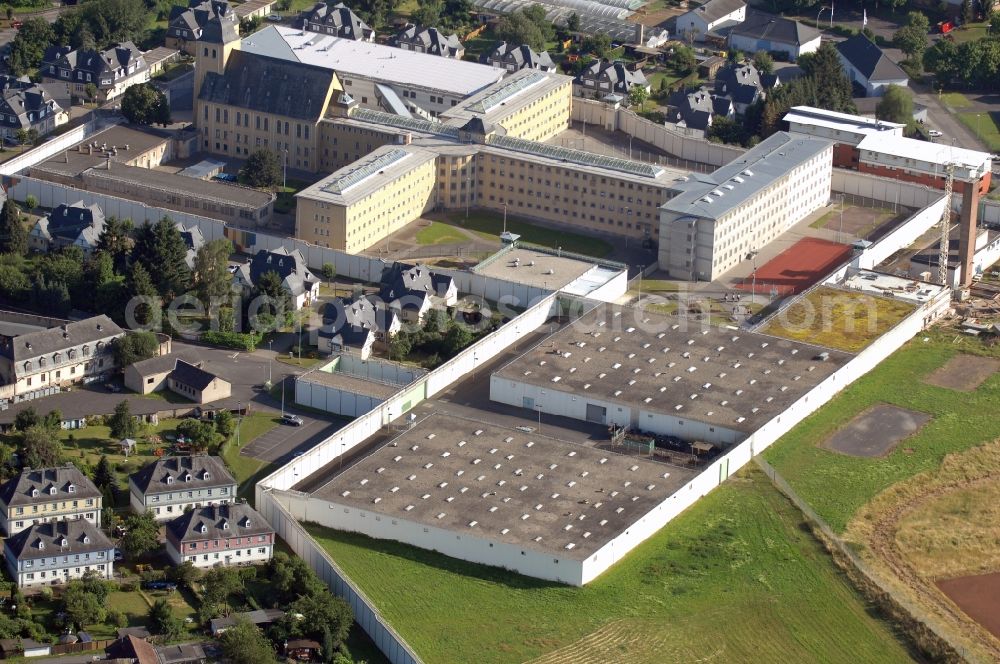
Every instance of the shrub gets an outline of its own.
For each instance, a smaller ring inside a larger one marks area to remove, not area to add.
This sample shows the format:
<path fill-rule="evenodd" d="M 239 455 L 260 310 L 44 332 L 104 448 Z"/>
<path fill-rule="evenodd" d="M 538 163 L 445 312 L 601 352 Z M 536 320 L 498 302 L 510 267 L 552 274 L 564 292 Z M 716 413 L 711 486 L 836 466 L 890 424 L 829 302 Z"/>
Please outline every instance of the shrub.
<path fill-rule="evenodd" d="M 249 352 L 253 352 L 261 341 L 262 335 L 256 332 L 239 333 L 235 332 L 209 331 L 201 333 L 201 339 L 204 343 Z"/>

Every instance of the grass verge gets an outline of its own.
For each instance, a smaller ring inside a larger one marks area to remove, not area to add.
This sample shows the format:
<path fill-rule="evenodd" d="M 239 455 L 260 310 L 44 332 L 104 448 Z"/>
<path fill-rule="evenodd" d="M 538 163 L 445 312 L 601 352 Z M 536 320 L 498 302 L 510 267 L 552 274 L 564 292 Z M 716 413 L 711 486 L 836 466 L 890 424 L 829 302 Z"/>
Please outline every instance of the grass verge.
<path fill-rule="evenodd" d="M 821 286 L 813 290 L 780 312 L 763 328 L 764 333 L 850 352 L 857 352 L 897 324 L 915 309 L 907 302 Z"/>
<path fill-rule="evenodd" d="M 529 221 L 508 214 L 506 228 L 509 232 L 521 235 L 521 241 L 554 249 L 560 247 L 564 250 L 600 258 L 609 255 L 613 248 L 608 242 L 598 238 L 578 234 L 568 231 L 541 226 Z M 484 210 L 473 210 L 467 219 L 463 211 L 447 214 L 447 223 L 471 230 L 487 239 L 498 241 L 504 227 L 503 214 Z"/>
<path fill-rule="evenodd" d="M 993 152 L 1000 152 L 1000 112 L 965 112 L 957 114 L 960 121 L 967 127 Z"/>
<path fill-rule="evenodd" d="M 1000 376 L 994 375 L 973 392 L 959 392 L 926 384 L 921 380 L 958 353 L 1000 357 L 1000 345 L 987 349 L 980 340 L 961 335 L 952 329 L 936 329 L 919 335 L 792 430 L 764 453 L 765 457 L 805 500 L 838 532 L 842 532 L 858 510 L 891 485 L 940 466 L 946 455 L 978 446 L 1000 437 L 1000 418 L 996 417 L 996 404 L 1000 402 Z M 888 455 L 881 458 L 858 458 L 827 451 L 819 445 L 845 423 L 876 403 L 887 403 L 931 414 L 933 419 Z"/>
<path fill-rule="evenodd" d="M 433 221 L 429 225 L 417 232 L 415 238 L 418 244 L 423 245 L 454 244 L 470 241 L 468 237 L 453 226 L 441 222 Z"/>
<path fill-rule="evenodd" d="M 828 555 L 803 525 L 800 513 L 757 471 L 751 469 L 708 495 L 601 577 L 582 588 L 562 586 L 452 559 L 434 552 L 309 525 L 308 530 L 376 604 L 384 615 L 427 662 L 522 662 L 540 657 L 539 662 L 601 663 L 612 661 L 627 664 L 679 661 L 894 662 L 910 660 L 889 625 L 869 614 L 869 609 L 834 567 Z"/>

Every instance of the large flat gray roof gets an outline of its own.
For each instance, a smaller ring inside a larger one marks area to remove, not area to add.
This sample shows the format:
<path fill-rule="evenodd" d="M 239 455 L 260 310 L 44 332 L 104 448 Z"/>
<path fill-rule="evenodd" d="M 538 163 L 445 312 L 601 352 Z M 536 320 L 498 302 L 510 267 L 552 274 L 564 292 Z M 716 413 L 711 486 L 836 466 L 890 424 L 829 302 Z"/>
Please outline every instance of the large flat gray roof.
<path fill-rule="evenodd" d="M 496 376 L 549 389 L 625 405 L 637 412 L 641 410 L 709 424 L 748 434 L 787 409 L 791 404 L 846 363 L 853 355 L 743 330 L 706 325 L 676 316 L 666 316 L 644 310 L 600 304 L 498 371 Z M 820 352 L 829 353 L 826 361 L 817 359 Z"/>
<path fill-rule="evenodd" d="M 406 520 L 575 559 L 586 558 L 661 503 L 693 477 L 694 471 L 523 431 L 435 412 L 341 473 L 312 495 L 321 499 Z"/>
<path fill-rule="evenodd" d="M 829 141 L 778 132 L 737 158 L 710 174 L 692 174 L 689 181 L 678 183 L 673 188 L 681 192 L 663 205 L 662 209 L 682 215 L 711 219 L 721 218 L 774 183 L 776 179 L 783 177 L 796 167 L 814 157 L 833 144 Z"/>

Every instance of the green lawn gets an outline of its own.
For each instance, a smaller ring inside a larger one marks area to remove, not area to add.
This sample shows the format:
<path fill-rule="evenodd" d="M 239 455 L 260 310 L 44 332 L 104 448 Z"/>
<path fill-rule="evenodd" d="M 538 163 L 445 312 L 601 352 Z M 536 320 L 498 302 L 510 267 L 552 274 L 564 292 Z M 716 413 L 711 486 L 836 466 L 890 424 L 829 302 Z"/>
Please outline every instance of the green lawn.
<path fill-rule="evenodd" d="M 482 663 L 522 662 L 550 653 L 543 662 L 640 664 L 670 662 L 901 662 L 910 660 L 889 626 L 877 618 L 835 569 L 827 554 L 804 526 L 799 511 L 778 494 L 759 471 L 750 471 L 711 493 L 598 579 L 582 588 L 568 587 L 451 559 L 436 553 L 309 525 L 308 529 L 426 662 Z"/>
<path fill-rule="evenodd" d="M 1000 152 L 1000 112 L 965 112 L 957 114 L 959 118 L 992 152 Z"/>
<path fill-rule="evenodd" d="M 955 30 L 950 33 L 955 43 L 960 44 L 966 42 L 979 40 L 986 37 L 989 26 L 988 22 L 970 23 Z"/>
<path fill-rule="evenodd" d="M 272 470 L 273 464 L 240 454 L 240 449 L 256 438 L 269 431 L 280 424 L 279 418 L 265 412 L 255 412 L 244 417 L 240 425 L 240 447 L 236 445 L 235 435 L 223 447 L 221 456 L 238 482 L 238 496 L 246 498 L 252 503 L 255 483 Z"/>
<path fill-rule="evenodd" d="M 953 109 L 962 109 L 971 107 L 971 102 L 964 94 L 957 92 L 948 92 L 940 95 L 940 99 L 944 104 Z"/>
<path fill-rule="evenodd" d="M 613 247 L 607 242 L 598 238 L 538 225 L 533 222 L 507 214 L 506 229 L 510 232 L 521 235 L 522 242 L 555 249 L 559 247 L 567 251 L 597 257 L 604 257 L 611 253 Z M 469 229 L 487 239 L 498 240 L 504 228 L 503 214 L 484 210 L 472 210 L 467 219 L 464 212 L 451 212 L 446 219 L 447 223 Z"/>
<path fill-rule="evenodd" d="M 1000 399 L 1000 375 L 994 375 L 973 393 L 954 391 L 925 384 L 921 379 L 959 352 L 1000 357 L 1000 347 L 986 349 L 980 340 L 957 334 L 954 330 L 936 330 L 921 334 L 794 429 L 765 452 L 765 456 L 809 504 L 838 531 L 843 531 L 858 509 L 892 484 L 937 467 L 948 453 L 964 450 L 993 440 L 1000 436 L 1000 419 L 995 412 Z M 818 447 L 827 437 L 857 414 L 880 401 L 931 414 L 933 418 L 921 430 L 883 458 L 857 458 L 828 451 Z"/>
<path fill-rule="evenodd" d="M 423 228 L 417 232 L 415 237 L 418 244 L 423 245 L 452 244 L 461 243 L 469 241 L 468 236 L 458 230 L 453 226 L 442 222 L 432 221 L 429 226 Z"/>

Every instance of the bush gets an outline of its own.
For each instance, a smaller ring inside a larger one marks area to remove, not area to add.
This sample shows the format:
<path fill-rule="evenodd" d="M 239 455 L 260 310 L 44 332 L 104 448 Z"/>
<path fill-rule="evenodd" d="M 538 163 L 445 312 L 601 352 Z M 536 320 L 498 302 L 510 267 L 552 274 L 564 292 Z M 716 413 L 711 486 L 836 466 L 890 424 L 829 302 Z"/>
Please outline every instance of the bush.
<path fill-rule="evenodd" d="M 116 628 L 126 627 L 128 624 L 128 618 L 124 612 L 117 610 L 112 610 L 107 613 L 106 620 L 106 624 Z"/>
<path fill-rule="evenodd" d="M 262 334 L 255 332 L 239 333 L 235 332 L 207 331 L 201 334 L 201 340 L 207 344 L 240 350 L 247 352 L 253 352 L 262 339 Z"/>
<path fill-rule="evenodd" d="M 44 587 L 38 592 L 41 598 L 47 601 L 53 599 L 53 592 L 52 588 L 48 587 Z"/>
<path fill-rule="evenodd" d="M 138 582 L 134 580 L 129 580 L 127 581 L 122 581 L 119 585 L 120 591 L 125 592 L 135 592 L 138 588 Z"/>

